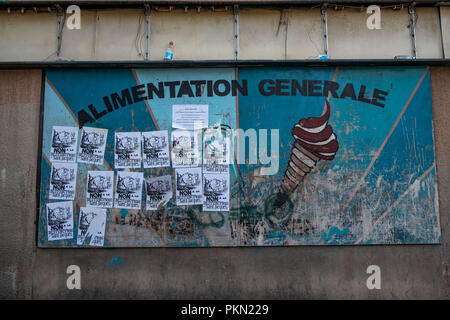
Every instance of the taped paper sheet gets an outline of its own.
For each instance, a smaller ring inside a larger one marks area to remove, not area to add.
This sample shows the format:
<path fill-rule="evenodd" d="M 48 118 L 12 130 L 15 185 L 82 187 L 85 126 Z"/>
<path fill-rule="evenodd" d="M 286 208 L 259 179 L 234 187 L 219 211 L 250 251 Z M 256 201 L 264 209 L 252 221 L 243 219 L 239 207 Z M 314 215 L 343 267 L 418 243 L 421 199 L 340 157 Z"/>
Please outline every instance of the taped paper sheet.
<path fill-rule="evenodd" d="M 90 246 L 103 246 L 104 244 L 105 231 L 106 221 L 106 209 L 96 208 L 91 208 L 81 207 L 80 212 L 78 229 L 77 240 L 77 245 L 83 245 L 86 238 L 90 238 L 89 243 Z"/>
<path fill-rule="evenodd" d="M 168 131 L 163 129 L 162 131 L 142 132 L 143 158 L 143 164 L 144 168 L 166 167 L 170 166 L 170 157 L 169 150 Z"/>
<path fill-rule="evenodd" d="M 229 207 L 230 179 L 229 173 L 203 173 L 203 190 L 204 196 L 203 207 L 203 211 L 229 211 Z"/>
<path fill-rule="evenodd" d="M 75 196 L 76 187 L 77 169 L 77 163 L 52 163 L 51 173 L 49 191 L 49 199 L 56 200 L 74 200 Z"/>
<path fill-rule="evenodd" d="M 52 141 L 50 155 L 50 162 L 76 162 L 76 151 L 78 135 L 78 127 L 73 127 L 53 126 L 52 135 Z"/>
<path fill-rule="evenodd" d="M 86 206 L 91 207 L 112 208 L 113 204 L 113 191 L 114 175 L 114 171 L 88 171 L 87 178 Z"/>
<path fill-rule="evenodd" d="M 103 129 L 87 127 L 83 127 L 81 134 L 81 139 L 78 154 L 78 162 L 83 163 L 88 163 L 101 165 L 103 162 L 108 130 L 107 129 Z"/>
<path fill-rule="evenodd" d="M 221 130 L 220 123 L 218 126 L 208 127 L 205 131 L 203 135 L 203 172 L 210 173 L 229 173 L 231 141 L 230 136 L 227 132 Z"/>
<path fill-rule="evenodd" d="M 201 129 L 208 127 L 208 105 L 173 105 L 172 112 L 172 127 L 175 128 L 188 130 Z"/>
<path fill-rule="evenodd" d="M 166 204 L 172 197 L 173 193 L 172 186 L 172 175 L 168 175 L 164 176 L 146 179 L 146 210 L 155 210 L 159 207 Z"/>
<path fill-rule="evenodd" d="M 117 174 L 117 180 L 116 184 L 114 206 L 115 208 L 134 209 L 141 209 L 142 192 L 143 178 L 143 172 L 130 172 L 118 171 Z"/>
<path fill-rule="evenodd" d="M 192 131 L 180 130 L 173 130 L 172 133 L 172 167 L 176 168 L 185 167 L 193 167 L 198 166 L 200 158 L 199 159 L 198 141 L 197 132 Z"/>
<path fill-rule="evenodd" d="M 187 168 L 183 169 L 175 169 L 176 185 L 176 205 L 191 205 L 202 204 L 202 175 L 201 168 Z"/>
<path fill-rule="evenodd" d="M 60 202 L 48 203 L 46 207 L 47 209 L 47 226 L 48 240 L 50 241 L 68 239 L 73 239 L 73 206 L 72 201 L 67 201 L 65 202 Z"/>
<path fill-rule="evenodd" d="M 115 168 L 141 168 L 141 132 L 116 132 L 115 135 Z"/>

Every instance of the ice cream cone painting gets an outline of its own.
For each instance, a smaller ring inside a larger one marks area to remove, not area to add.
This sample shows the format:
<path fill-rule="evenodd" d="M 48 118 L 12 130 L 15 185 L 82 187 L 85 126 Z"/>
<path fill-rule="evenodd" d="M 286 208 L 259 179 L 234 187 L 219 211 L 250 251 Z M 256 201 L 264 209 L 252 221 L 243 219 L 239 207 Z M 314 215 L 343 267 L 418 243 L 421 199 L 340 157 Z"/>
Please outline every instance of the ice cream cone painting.
<path fill-rule="evenodd" d="M 80 126 L 107 130 L 103 163 L 78 163 L 73 182 L 74 221 L 79 221 L 79 208 L 86 206 L 90 185 L 87 174 L 109 172 L 115 177 L 108 211 L 104 240 L 104 247 L 166 247 L 340 245 L 363 244 L 435 244 L 441 242 L 436 163 L 434 151 L 432 94 L 429 68 L 425 66 L 334 66 L 311 61 L 311 66 L 301 66 L 294 62 L 283 65 L 245 65 L 190 68 L 170 67 L 78 71 L 62 69 L 47 71 L 43 109 L 39 231 L 39 247 L 77 247 L 76 238 L 48 241 L 47 204 L 54 203 L 49 194 L 55 184 L 51 168 L 71 165 L 67 159 L 55 158 L 54 127 L 77 131 L 81 142 Z M 183 119 L 202 118 L 209 128 L 220 122 L 221 131 L 229 138 L 226 163 L 210 162 L 212 155 L 223 155 L 215 140 L 208 139 L 208 130 L 198 131 L 198 149 L 190 134 L 175 134 L 173 105 L 183 105 Z M 154 162 L 155 154 L 167 153 L 164 165 L 153 166 L 142 164 L 146 154 L 145 136 L 165 133 L 169 148 L 163 153 L 155 141 L 157 152 L 148 158 Z M 147 205 L 152 193 L 148 186 L 142 191 L 141 182 L 166 176 L 175 193 L 161 204 Z M 194 111 L 206 104 L 209 110 L 205 118 Z M 74 145 L 73 161 L 80 162 L 80 154 Z M 59 134 L 59 146 L 68 144 L 64 134 Z M 129 179 L 140 173 L 138 186 Z"/>
<path fill-rule="evenodd" d="M 292 148 L 292 152 L 282 182 L 281 188 L 284 192 L 289 193 L 293 192 L 302 181 L 307 174 L 313 170 L 319 160 L 325 160 L 329 161 L 333 160 L 339 148 L 337 137 L 329 123 L 330 113 L 330 105 L 327 99 L 324 113 L 319 117 L 312 117 L 300 120 L 293 128 L 292 135 L 295 140 Z"/>

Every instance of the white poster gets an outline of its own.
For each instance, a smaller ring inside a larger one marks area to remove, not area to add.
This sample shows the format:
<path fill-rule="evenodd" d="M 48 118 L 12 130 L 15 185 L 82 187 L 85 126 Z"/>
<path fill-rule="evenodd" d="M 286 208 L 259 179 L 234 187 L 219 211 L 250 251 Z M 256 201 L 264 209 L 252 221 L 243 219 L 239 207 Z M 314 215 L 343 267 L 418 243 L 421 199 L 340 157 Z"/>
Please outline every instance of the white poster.
<path fill-rule="evenodd" d="M 99 165 L 103 163 L 108 130 L 107 129 L 103 129 L 87 127 L 83 127 L 81 131 L 81 138 L 78 154 L 78 162 L 83 163 L 99 164 Z"/>
<path fill-rule="evenodd" d="M 143 167 L 146 168 L 167 167 L 170 166 L 170 158 L 169 149 L 168 130 L 160 130 L 162 131 L 142 132 Z"/>
<path fill-rule="evenodd" d="M 115 134 L 115 168 L 141 168 L 141 132 L 119 132 Z"/>
<path fill-rule="evenodd" d="M 51 173 L 49 191 L 49 199 L 56 200 L 74 200 L 75 196 L 76 189 L 77 171 L 77 163 L 52 163 Z"/>
<path fill-rule="evenodd" d="M 185 168 L 181 169 L 175 169 L 176 185 L 176 205 L 191 205 L 202 204 L 202 175 L 201 168 Z"/>
<path fill-rule="evenodd" d="M 50 155 L 50 162 L 76 162 L 76 151 L 78 135 L 78 127 L 53 126 L 52 133 L 52 141 Z"/>
<path fill-rule="evenodd" d="M 142 192 L 143 178 L 143 172 L 131 172 L 117 171 L 117 178 L 115 192 L 114 208 L 137 209 L 141 209 Z"/>
<path fill-rule="evenodd" d="M 113 208 L 113 191 L 114 175 L 114 171 L 88 171 L 87 177 L 86 206 L 90 207 Z"/>
<path fill-rule="evenodd" d="M 208 105 L 173 105 L 172 111 L 172 127 L 175 128 L 188 130 L 201 129 L 208 127 Z"/>
<path fill-rule="evenodd" d="M 172 133 L 172 167 L 176 168 L 185 167 L 194 167 L 198 165 L 200 158 L 199 159 L 198 140 L 197 133 L 193 131 L 178 130 L 174 130 Z"/>
<path fill-rule="evenodd" d="M 210 173 L 229 173 L 230 157 L 231 142 L 230 135 L 226 131 L 222 131 L 219 125 L 216 127 L 210 127 L 206 129 L 203 135 L 203 172 Z"/>
<path fill-rule="evenodd" d="M 203 192 L 204 196 L 203 207 L 203 211 L 229 211 L 229 201 L 230 185 L 229 173 L 203 173 Z"/>
<path fill-rule="evenodd" d="M 72 201 L 67 201 L 65 202 L 59 202 L 49 203 L 46 205 L 47 213 L 47 225 L 48 241 L 60 240 L 65 239 L 73 239 L 73 206 Z"/>
<path fill-rule="evenodd" d="M 96 208 L 91 208 L 81 207 L 80 212 L 78 229 L 77 240 L 77 245 L 83 245 L 86 238 L 90 238 L 89 243 L 90 246 L 103 246 L 104 244 L 105 231 L 106 221 L 106 209 Z"/>
<path fill-rule="evenodd" d="M 172 186 L 172 175 L 163 176 L 152 178 L 146 179 L 145 183 L 146 189 L 146 210 L 155 210 L 159 207 L 166 204 L 172 197 L 173 193 Z"/>

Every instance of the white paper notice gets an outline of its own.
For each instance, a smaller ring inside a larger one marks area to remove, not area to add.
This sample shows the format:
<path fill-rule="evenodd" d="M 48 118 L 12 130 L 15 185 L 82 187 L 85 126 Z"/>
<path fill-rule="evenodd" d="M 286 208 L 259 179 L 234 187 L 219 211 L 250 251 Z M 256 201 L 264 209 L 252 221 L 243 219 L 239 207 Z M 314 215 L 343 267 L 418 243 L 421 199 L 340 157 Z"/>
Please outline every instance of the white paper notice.
<path fill-rule="evenodd" d="M 103 163 L 108 130 L 107 129 L 103 129 L 87 127 L 83 127 L 81 134 L 81 139 L 78 154 L 78 162 L 82 163 L 101 164 Z"/>
<path fill-rule="evenodd" d="M 114 206 L 115 208 L 136 209 L 141 209 L 142 192 L 143 178 L 143 172 L 130 172 L 118 171 L 117 174 L 117 179 L 115 191 L 115 197 Z"/>
<path fill-rule="evenodd" d="M 170 166 L 169 143 L 167 130 L 161 130 L 163 131 L 142 132 L 143 158 L 143 164 L 144 168 L 166 167 Z"/>
<path fill-rule="evenodd" d="M 203 133 L 203 172 L 212 173 L 229 173 L 230 156 L 231 140 L 229 135 L 226 135 L 226 133 L 221 131 L 220 127 L 210 127 Z"/>
<path fill-rule="evenodd" d="M 201 129 L 208 127 L 208 105 L 173 105 L 172 122 L 172 127 L 175 128 L 188 130 Z"/>
<path fill-rule="evenodd" d="M 68 200 L 74 200 L 75 196 L 77 175 L 77 163 L 52 163 L 49 192 L 49 199 Z"/>
<path fill-rule="evenodd" d="M 88 171 L 87 178 L 86 206 L 91 207 L 112 208 L 113 204 L 113 191 L 114 175 L 114 171 Z"/>
<path fill-rule="evenodd" d="M 189 205 L 202 204 L 202 177 L 201 168 L 187 168 L 183 169 L 175 169 L 176 185 L 176 205 Z"/>
<path fill-rule="evenodd" d="M 73 206 L 72 201 L 67 201 L 63 202 L 48 203 L 46 207 L 47 209 L 47 226 L 48 240 L 50 241 L 66 239 L 73 239 Z"/>
<path fill-rule="evenodd" d="M 151 178 L 146 180 L 146 210 L 155 210 L 159 207 L 167 203 L 171 199 L 173 194 L 172 185 L 172 175 L 167 175 L 165 176 Z"/>
<path fill-rule="evenodd" d="M 229 173 L 203 173 L 203 190 L 204 196 L 203 207 L 203 211 L 229 211 L 229 183 L 230 185 Z"/>
<path fill-rule="evenodd" d="M 78 127 L 73 127 L 53 126 L 52 135 L 52 140 L 50 156 L 50 162 L 76 162 L 76 151 L 78 135 Z"/>
<path fill-rule="evenodd" d="M 199 156 L 198 143 L 197 133 L 193 131 L 178 130 L 174 130 L 172 133 L 172 165 L 174 168 L 185 167 L 193 167 L 198 165 L 200 160 Z"/>
<path fill-rule="evenodd" d="M 105 231 L 106 221 L 106 209 L 96 208 L 89 208 L 81 207 L 80 212 L 78 229 L 77 240 L 77 245 L 83 245 L 86 238 L 90 238 L 89 245 L 92 246 L 103 246 L 104 244 Z"/>
<path fill-rule="evenodd" d="M 141 132 L 119 132 L 115 134 L 115 168 L 141 168 Z"/>

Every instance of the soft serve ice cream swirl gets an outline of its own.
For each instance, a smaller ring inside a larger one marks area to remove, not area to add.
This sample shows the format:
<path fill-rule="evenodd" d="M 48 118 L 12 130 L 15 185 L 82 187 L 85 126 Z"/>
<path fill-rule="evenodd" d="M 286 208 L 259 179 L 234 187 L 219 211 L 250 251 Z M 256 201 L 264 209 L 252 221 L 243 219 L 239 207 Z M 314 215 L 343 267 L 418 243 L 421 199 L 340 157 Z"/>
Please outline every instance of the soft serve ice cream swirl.
<path fill-rule="evenodd" d="M 328 123 L 330 115 L 330 106 L 328 101 L 326 101 L 326 111 L 321 117 L 312 117 L 300 120 L 293 128 L 292 135 L 301 146 L 321 159 L 328 160 L 333 160 L 339 147 L 336 135 L 333 133 L 333 129 Z"/>
<path fill-rule="evenodd" d="M 295 142 L 292 148 L 292 152 L 283 179 L 281 187 L 286 194 L 292 193 L 302 181 L 306 175 L 312 170 L 320 159 L 327 160 L 333 160 L 339 147 L 337 138 L 328 122 L 330 115 L 330 106 L 328 101 L 326 101 L 326 111 L 319 117 L 312 117 L 300 120 L 294 127 L 292 132 Z M 280 199 L 279 203 L 283 202 Z"/>

